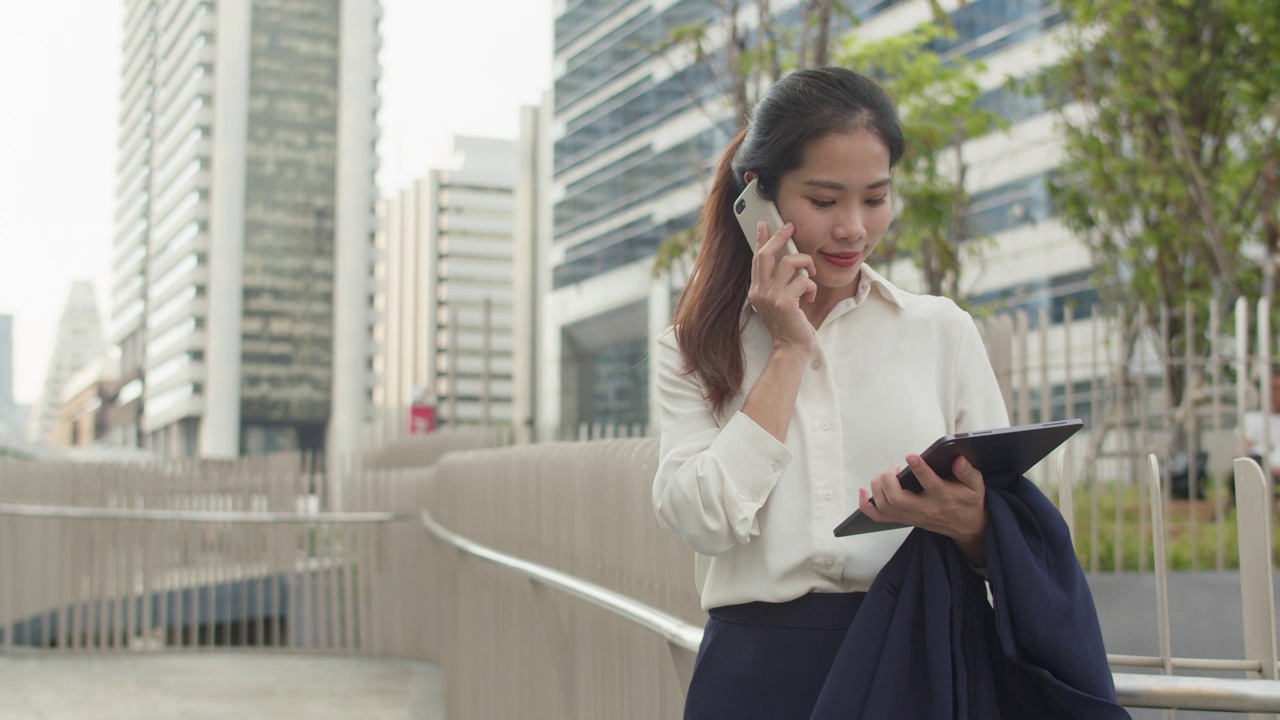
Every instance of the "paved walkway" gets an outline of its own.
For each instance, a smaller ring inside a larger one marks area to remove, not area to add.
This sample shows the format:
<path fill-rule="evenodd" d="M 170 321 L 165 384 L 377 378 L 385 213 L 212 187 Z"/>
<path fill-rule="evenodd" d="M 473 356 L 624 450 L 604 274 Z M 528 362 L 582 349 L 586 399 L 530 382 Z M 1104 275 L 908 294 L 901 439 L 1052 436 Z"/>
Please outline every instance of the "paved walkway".
<path fill-rule="evenodd" d="M 436 665 L 404 661 L 321 656 L 202 652 L 197 654 L 28 655 L 0 656 L 0 719 L 11 720 L 260 720 L 303 718 L 317 720 L 445 720 L 440 670 Z"/>

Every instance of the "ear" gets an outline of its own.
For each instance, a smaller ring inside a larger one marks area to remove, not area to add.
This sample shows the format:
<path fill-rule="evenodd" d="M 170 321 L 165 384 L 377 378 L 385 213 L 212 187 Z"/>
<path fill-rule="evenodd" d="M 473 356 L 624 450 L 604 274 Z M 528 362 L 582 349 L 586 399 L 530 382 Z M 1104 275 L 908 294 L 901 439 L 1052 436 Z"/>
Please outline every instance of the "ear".
<path fill-rule="evenodd" d="M 744 181 L 748 184 L 758 177 L 758 174 L 752 171 L 746 171 L 744 174 Z"/>

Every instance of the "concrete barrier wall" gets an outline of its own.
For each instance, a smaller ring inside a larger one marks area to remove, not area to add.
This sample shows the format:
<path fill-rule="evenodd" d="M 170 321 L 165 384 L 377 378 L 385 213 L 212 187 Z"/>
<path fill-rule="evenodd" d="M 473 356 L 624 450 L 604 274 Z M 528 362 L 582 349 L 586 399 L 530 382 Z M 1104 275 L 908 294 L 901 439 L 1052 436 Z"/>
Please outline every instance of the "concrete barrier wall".
<path fill-rule="evenodd" d="M 693 585 L 693 554 L 681 541 L 663 532 L 655 522 L 649 493 L 658 455 L 655 438 L 532 445 L 447 455 L 435 470 L 433 515 L 442 525 L 486 546 L 553 568 L 616 591 L 700 625 L 706 620 Z M 684 698 L 663 638 L 578 599 L 536 586 L 530 581 L 473 558 L 460 559 L 455 551 L 435 548 L 441 558 L 440 588 L 453 596 L 435 600 L 453 611 L 442 634 L 446 700 L 450 718 L 678 718 Z"/>

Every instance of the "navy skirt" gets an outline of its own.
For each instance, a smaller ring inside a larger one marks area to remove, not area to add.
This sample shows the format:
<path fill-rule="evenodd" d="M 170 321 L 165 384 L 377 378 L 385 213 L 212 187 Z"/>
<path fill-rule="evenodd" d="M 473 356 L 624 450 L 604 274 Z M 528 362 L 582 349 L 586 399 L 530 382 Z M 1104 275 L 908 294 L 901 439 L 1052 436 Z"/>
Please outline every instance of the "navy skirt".
<path fill-rule="evenodd" d="M 755 602 L 711 609 L 686 700 L 685 720 L 790 720 L 809 719 L 836 655 L 866 593 L 812 593 L 785 603 Z"/>

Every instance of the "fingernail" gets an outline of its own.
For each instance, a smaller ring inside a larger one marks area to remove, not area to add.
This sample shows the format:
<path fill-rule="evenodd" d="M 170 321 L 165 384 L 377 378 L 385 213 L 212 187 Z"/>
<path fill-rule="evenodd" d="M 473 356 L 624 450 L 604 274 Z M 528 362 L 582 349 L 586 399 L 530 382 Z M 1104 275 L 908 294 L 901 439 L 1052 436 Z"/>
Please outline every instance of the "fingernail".
<path fill-rule="evenodd" d="M 794 230 L 794 224 L 791 222 L 787 222 L 783 227 L 789 231 Z"/>
<path fill-rule="evenodd" d="M 969 470 L 969 464 L 966 458 L 961 457 L 958 461 L 958 470 L 962 472 Z"/>

